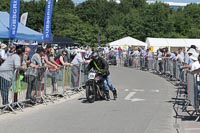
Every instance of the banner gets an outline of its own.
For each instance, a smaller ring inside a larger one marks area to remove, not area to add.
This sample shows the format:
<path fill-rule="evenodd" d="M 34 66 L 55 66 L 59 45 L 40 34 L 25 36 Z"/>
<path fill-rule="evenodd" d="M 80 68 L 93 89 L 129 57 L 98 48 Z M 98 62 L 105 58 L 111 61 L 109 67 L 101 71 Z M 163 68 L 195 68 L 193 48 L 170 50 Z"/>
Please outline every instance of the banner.
<path fill-rule="evenodd" d="M 101 38 L 100 37 L 101 35 L 99 31 L 98 33 L 98 44 L 99 48 L 101 44 Z"/>
<path fill-rule="evenodd" d="M 20 0 L 10 0 L 10 11 L 9 26 L 9 37 L 11 38 L 15 38 L 17 32 L 18 24 L 20 9 Z"/>
<path fill-rule="evenodd" d="M 55 0 L 47 0 L 46 3 L 45 15 L 44 19 L 44 23 L 43 38 L 45 40 L 51 40 L 52 39 L 51 36 L 51 25 L 52 19 L 53 5 L 53 1 Z"/>
<path fill-rule="evenodd" d="M 20 22 L 21 24 L 26 25 L 28 14 L 28 12 L 24 13 L 21 15 Z"/>

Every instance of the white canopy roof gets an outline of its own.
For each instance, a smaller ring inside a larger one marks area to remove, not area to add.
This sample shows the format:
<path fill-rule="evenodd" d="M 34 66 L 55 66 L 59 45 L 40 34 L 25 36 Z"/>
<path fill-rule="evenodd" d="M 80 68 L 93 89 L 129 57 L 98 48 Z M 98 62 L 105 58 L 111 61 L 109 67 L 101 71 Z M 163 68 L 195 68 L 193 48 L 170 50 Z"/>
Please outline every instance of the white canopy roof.
<path fill-rule="evenodd" d="M 155 47 L 155 50 L 161 47 L 190 47 L 192 45 L 196 45 L 194 46 L 200 47 L 200 39 L 192 39 L 176 38 L 152 38 L 148 37 L 146 40 L 147 46 L 148 47 L 152 46 Z"/>
<path fill-rule="evenodd" d="M 126 46 L 142 46 L 146 47 L 147 44 L 141 41 L 134 38 L 127 36 L 129 37 L 125 37 L 121 39 L 114 41 L 110 43 L 109 42 L 109 46 L 114 47 L 116 47 L 123 46 L 121 47 Z"/>

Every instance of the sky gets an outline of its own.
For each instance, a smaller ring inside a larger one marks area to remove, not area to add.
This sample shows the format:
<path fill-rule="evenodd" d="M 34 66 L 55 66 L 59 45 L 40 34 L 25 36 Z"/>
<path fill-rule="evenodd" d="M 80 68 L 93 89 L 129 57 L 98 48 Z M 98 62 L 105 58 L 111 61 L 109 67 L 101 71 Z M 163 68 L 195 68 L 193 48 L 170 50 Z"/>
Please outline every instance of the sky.
<path fill-rule="evenodd" d="M 160 0 L 163 1 L 170 2 L 174 2 L 187 3 L 196 2 L 200 2 L 200 0 Z M 72 0 L 76 3 L 80 3 L 86 0 Z M 156 0 L 151 0 L 154 1 Z"/>
<path fill-rule="evenodd" d="M 160 1 L 173 2 L 187 3 L 196 2 L 200 2 L 200 0 L 160 0 Z M 76 2 L 77 4 L 82 2 L 87 0 L 73 0 L 75 4 Z M 26 1 L 31 1 L 29 0 L 23 0 Z M 156 0 L 152 0 L 150 1 L 154 1 Z"/>
<path fill-rule="evenodd" d="M 200 0 L 160 0 L 160 1 L 165 1 L 165 2 L 192 3 L 192 2 L 200 2 Z M 153 1 L 153 0 L 150 0 Z M 155 0 L 154 1 L 155 1 Z"/>

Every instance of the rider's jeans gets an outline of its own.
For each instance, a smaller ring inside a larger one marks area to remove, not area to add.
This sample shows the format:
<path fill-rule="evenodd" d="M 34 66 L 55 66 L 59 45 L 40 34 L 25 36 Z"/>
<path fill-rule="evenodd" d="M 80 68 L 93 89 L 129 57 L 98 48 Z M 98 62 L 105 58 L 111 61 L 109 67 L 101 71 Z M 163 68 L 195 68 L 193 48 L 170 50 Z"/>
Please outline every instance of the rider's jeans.
<path fill-rule="evenodd" d="M 109 90 L 110 89 L 112 91 L 116 89 L 114 88 L 110 78 L 110 76 L 106 76 L 108 77 L 104 78 L 104 86 L 105 90 Z"/>

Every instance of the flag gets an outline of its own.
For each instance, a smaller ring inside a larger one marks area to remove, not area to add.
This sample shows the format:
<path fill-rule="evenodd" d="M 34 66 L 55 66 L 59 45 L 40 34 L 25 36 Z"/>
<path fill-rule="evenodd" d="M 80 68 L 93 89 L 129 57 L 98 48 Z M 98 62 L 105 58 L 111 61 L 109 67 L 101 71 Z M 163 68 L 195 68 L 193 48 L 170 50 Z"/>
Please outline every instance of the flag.
<path fill-rule="evenodd" d="M 20 22 L 21 24 L 26 25 L 28 14 L 28 12 L 24 13 L 21 15 Z"/>
<path fill-rule="evenodd" d="M 20 8 L 20 0 L 10 0 L 10 9 L 9 24 L 9 37 L 11 38 L 15 38 L 17 31 L 19 18 Z"/>
<path fill-rule="evenodd" d="M 100 36 L 101 36 L 99 31 L 98 33 L 98 46 L 102 45 L 101 44 Z"/>
<path fill-rule="evenodd" d="M 55 0 L 46 0 L 46 5 L 45 12 L 44 23 L 43 38 L 45 40 L 51 40 L 52 39 L 51 36 L 51 24 L 52 20 L 53 6 L 53 1 Z"/>

